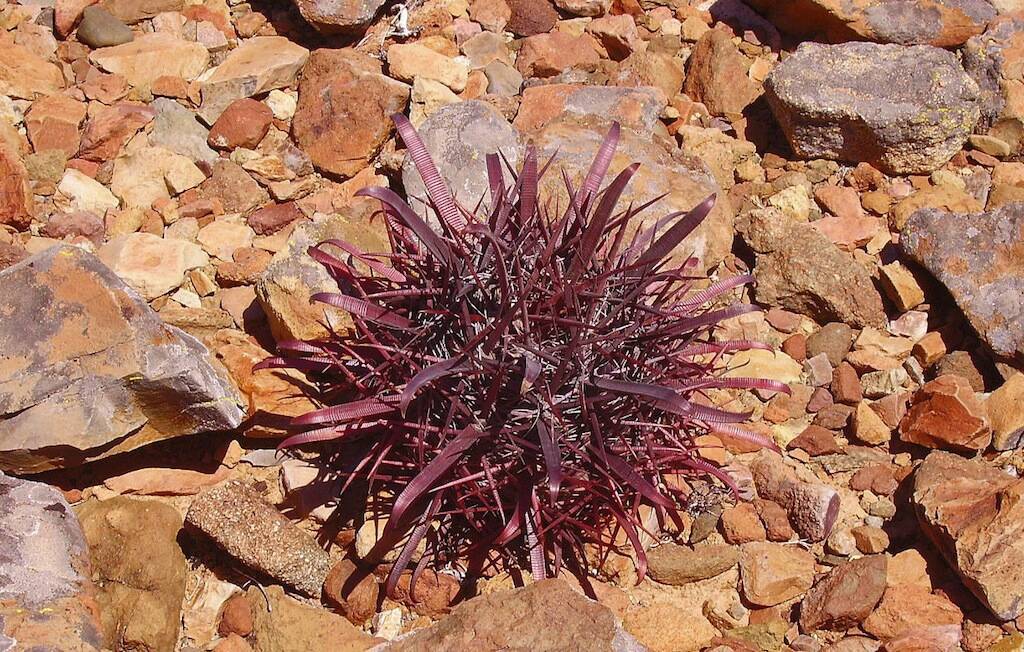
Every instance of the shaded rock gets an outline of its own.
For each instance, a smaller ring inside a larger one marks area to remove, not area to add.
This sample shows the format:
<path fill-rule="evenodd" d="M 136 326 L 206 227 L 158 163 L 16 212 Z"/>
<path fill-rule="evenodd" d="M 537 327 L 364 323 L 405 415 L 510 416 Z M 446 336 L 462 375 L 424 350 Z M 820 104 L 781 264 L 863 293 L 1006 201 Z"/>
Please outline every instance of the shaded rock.
<path fill-rule="evenodd" d="M 253 619 L 253 630 L 249 638 L 253 642 L 252 649 L 258 652 L 288 652 L 292 650 L 336 650 L 340 652 L 358 652 L 369 649 L 375 641 L 344 618 L 324 609 L 301 603 L 287 596 L 279 585 L 265 588 L 266 598 L 257 587 L 250 587 L 245 597 L 251 606 Z"/>
<path fill-rule="evenodd" d="M 867 162 L 884 171 L 896 174 L 926 173 L 938 168 L 960 150 L 977 122 L 980 113 L 977 84 L 966 75 L 953 53 L 929 46 L 905 46 L 853 43 L 831 46 L 805 43 L 790 57 L 778 64 L 765 81 L 765 95 L 793 150 L 801 157 Z"/>
<path fill-rule="evenodd" d="M 7 95 L 13 98 L 31 100 L 40 96 L 56 94 L 65 87 L 65 81 L 60 68 L 40 57 L 29 49 L 8 40 L 0 44 L 0 95 Z"/>
<path fill-rule="evenodd" d="M 745 60 L 725 30 L 711 29 L 699 39 L 688 61 L 688 67 L 683 90 L 693 100 L 704 104 L 711 115 L 739 114 L 759 95 L 757 88 L 747 75 Z"/>
<path fill-rule="evenodd" d="M 209 54 L 205 47 L 198 43 L 181 39 L 164 31 L 139 35 L 134 41 L 93 51 L 89 56 L 89 61 L 106 72 L 115 73 L 124 77 L 131 86 L 149 87 L 158 78 L 164 76 L 179 77 L 188 80 L 195 79 L 205 70 L 209 60 Z"/>
<path fill-rule="evenodd" d="M 630 239 L 633 230 L 643 230 L 668 213 L 675 211 L 688 211 L 712 194 L 719 193 L 720 189 L 708 167 L 698 158 L 681 152 L 669 143 L 648 134 L 623 128 L 617 150 L 610 165 L 606 179 L 610 180 L 628 165 L 638 161 L 641 165 L 618 203 L 623 209 L 632 202 L 636 207 L 664 194 L 663 199 L 631 220 L 625 237 Z M 558 152 L 558 164 L 564 166 L 576 184 L 580 183 L 608 130 L 609 123 L 599 118 L 567 116 L 546 126 L 533 137 L 542 161 Z M 669 258 L 678 264 L 691 255 L 698 259 L 698 268 L 708 269 L 719 263 L 730 249 L 733 238 L 733 210 L 726 197 L 719 194 L 715 207 L 697 229 L 684 239 Z M 552 197 L 559 197 L 565 206 L 565 186 L 559 174 L 545 175 L 541 186 Z"/>
<path fill-rule="evenodd" d="M 101 612 L 104 642 L 107 647 L 155 652 L 174 649 L 177 643 L 187 567 L 186 560 L 176 540 L 183 519 L 172 505 L 117 496 L 107 501 L 89 501 L 79 508 L 78 513 L 89 546 L 99 593 L 97 599 Z"/>
<path fill-rule="evenodd" d="M 755 605 L 767 607 L 777 605 L 802 595 L 811 587 L 814 576 L 814 557 L 807 551 L 799 547 L 767 542 L 755 542 L 742 545 L 739 563 L 742 592 L 745 598 Z"/>
<path fill-rule="evenodd" d="M 418 131 L 438 170 L 448 183 L 457 202 L 467 207 L 473 207 L 484 197 L 484 207 L 490 203 L 486 166 L 486 155 L 500 152 L 514 168 L 519 166 L 522 152 L 518 133 L 495 109 L 485 102 L 474 100 L 442 107 L 423 122 Z M 425 186 L 410 158 L 406 157 L 402 171 L 402 181 L 408 196 L 426 200 L 427 195 Z M 427 214 L 424 204 L 417 201 L 411 204 L 422 214 Z"/>
<path fill-rule="evenodd" d="M 617 652 L 639 651 L 645 649 L 623 630 L 610 610 L 574 591 L 563 580 L 547 579 L 519 589 L 482 595 L 455 607 L 449 616 L 430 627 L 418 630 L 381 647 L 381 651 L 396 652 L 430 649 L 439 652 L 463 650 L 470 648 L 484 652 L 503 650 L 609 650 Z"/>
<path fill-rule="evenodd" d="M 152 145 L 166 149 L 186 157 L 192 161 L 211 163 L 217 159 L 218 155 L 207 143 L 208 131 L 198 120 L 195 114 L 174 100 L 166 98 L 157 98 L 149 106 L 157 111 L 149 136 L 149 141 Z"/>
<path fill-rule="evenodd" d="M 776 2 L 772 0 L 749 0 L 749 4 L 781 29 L 803 39 L 836 42 L 860 40 L 907 45 L 927 44 L 939 47 L 949 47 L 963 44 L 970 37 L 981 32 L 997 12 L 987 0 L 918 0 L 911 2 L 891 2 L 884 0 L 790 0 L 786 2 Z"/>
<path fill-rule="evenodd" d="M 1020 85 L 1019 71 L 1024 59 L 1024 15 L 1010 14 L 993 21 L 984 33 L 968 40 L 963 49 L 963 60 L 966 71 L 977 83 L 981 91 L 981 125 L 990 136 L 999 139 L 1009 154 L 1020 152 L 1024 144 L 1024 106 L 1021 101 L 1024 90 Z"/>
<path fill-rule="evenodd" d="M 648 567 L 651 578 L 663 584 L 681 585 L 717 576 L 736 565 L 739 558 L 739 548 L 728 545 L 704 545 L 693 548 L 669 543 L 658 546 L 648 553 Z"/>
<path fill-rule="evenodd" d="M 116 17 L 101 7 L 94 5 L 84 9 L 81 21 L 76 32 L 78 40 L 93 48 L 99 48 L 120 45 L 134 40 L 134 35 L 129 27 Z"/>
<path fill-rule="evenodd" d="M 756 281 L 755 292 L 758 303 L 778 307 L 809 316 L 820 322 L 841 322 L 857 327 L 885 324 L 885 317 L 881 297 L 866 270 L 849 255 L 841 251 L 811 225 L 788 222 L 776 211 L 769 209 L 751 211 L 738 227 L 745 240 L 758 255 L 754 271 Z"/>
<path fill-rule="evenodd" d="M 451 575 L 426 569 L 421 574 L 417 580 L 414 593 L 410 589 L 411 585 L 412 571 L 405 571 L 400 577 L 395 589 L 395 599 L 407 606 L 417 613 L 431 618 L 438 619 L 449 613 L 452 603 L 456 601 L 461 591 L 461 582 Z"/>
<path fill-rule="evenodd" d="M 929 382 L 914 394 L 907 412 L 900 423 L 899 429 L 901 441 L 929 447 L 967 453 L 984 451 L 991 442 L 992 435 L 984 405 L 977 398 L 967 380 L 955 375 L 943 375 Z"/>
<path fill-rule="evenodd" d="M 292 124 L 292 133 L 296 142 L 319 170 L 347 177 L 355 176 L 375 156 L 394 130 L 390 117 L 394 112 L 403 112 L 408 104 L 410 89 L 407 85 L 380 74 L 379 63 L 356 51 L 346 49 L 338 51 L 316 51 L 304 71 L 297 108 Z"/>
<path fill-rule="evenodd" d="M 1024 230 L 1024 203 L 1012 203 L 991 211 L 968 215 L 933 209 L 920 210 L 912 215 L 903 230 L 900 242 L 904 251 L 924 267 L 948 289 L 972 326 L 998 356 L 1024 362 L 1024 303 L 1019 300 L 1024 294 L 1024 250 L 1020 245 L 1020 235 Z"/>
<path fill-rule="evenodd" d="M 379 217 L 370 218 L 368 213 L 347 212 L 343 214 L 323 216 L 295 228 L 283 249 L 278 252 L 260 278 L 256 289 L 259 302 L 267 316 L 272 331 L 276 339 L 315 339 L 330 334 L 326 324 L 330 324 L 335 329 L 349 329 L 353 323 L 344 311 L 323 304 L 310 302 L 310 297 L 317 292 L 338 292 L 337 284 L 323 266 L 310 258 L 307 252 L 309 247 L 331 238 L 344 239 L 365 251 L 380 252 L 389 250 L 389 242 Z"/>
<path fill-rule="evenodd" d="M 95 605 L 95 588 L 92 582 L 88 547 L 77 518 L 59 490 L 44 484 L 0 475 L 0 539 L 3 543 L 0 564 L 0 644 L 23 649 L 56 649 L 77 652 L 95 652 L 101 648 L 99 615 Z"/>
<path fill-rule="evenodd" d="M 319 598 L 331 565 L 329 557 L 311 536 L 295 525 L 250 489 L 237 482 L 231 482 L 204 492 L 192 501 L 185 522 L 203 534 L 234 559 L 248 567 L 309 597 Z"/>
<path fill-rule="evenodd" d="M 0 225 L 8 225 L 20 230 L 25 229 L 31 223 L 35 207 L 35 203 L 30 182 L 29 173 L 20 157 L 12 149 L 0 144 Z"/>
<path fill-rule="evenodd" d="M 73 466 L 163 439 L 239 426 L 243 416 L 239 398 L 221 368 L 215 367 L 201 343 L 175 328 L 166 326 L 139 296 L 95 257 L 75 247 L 63 246 L 49 249 L 0 272 L 0 316 L 0 350 L 10 363 L 0 375 L 0 467 L 20 474 Z M 62 427 L 52 427 L 57 419 Z"/>
<path fill-rule="evenodd" d="M 836 567 L 807 593 L 801 604 L 799 624 L 803 632 L 810 632 L 820 629 L 843 631 L 858 625 L 866 619 L 881 598 L 886 587 L 887 557 L 883 555 L 874 555 L 853 560 Z"/>
<path fill-rule="evenodd" d="M 1019 448 L 1023 442 L 1021 440 L 1024 435 L 1024 373 L 1014 373 L 1005 383 L 992 393 L 986 401 L 986 408 L 993 431 L 993 448 L 1001 451 Z"/>
<path fill-rule="evenodd" d="M 1024 522 L 1023 481 L 977 461 L 965 459 L 957 455 L 938 451 L 929 454 L 915 474 L 912 499 L 921 527 L 971 591 L 999 620 L 1006 621 L 1019 617 L 1024 611 L 1024 539 L 1020 531 Z"/>
<path fill-rule="evenodd" d="M 759 496 L 776 502 L 787 510 L 792 526 L 803 537 L 813 541 L 823 541 L 832 530 L 839 512 L 840 500 L 838 493 L 829 486 L 799 477 L 794 470 L 787 466 L 778 454 L 768 450 L 760 450 L 749 464 Z"/>
<path fill-rule="evenodd" d="M 650 87 L 629 88 L 610 86 L 592 86 L 573 84 L 547 84 L 528 88 L 523 91 L 521 105 L 512 126 L 524 134 L 531 134 L 567 113 L 582 116 L 596 116 L 614 120 L 641 133 L 655 130 L 660 123 L 659 116 L 664 106 L 664 99 L 659 96 L 657 89 Z"/>
<path fill-rule="evenodd" d="M 376 613 L 380 588 L 373 574 L 362 571 L 351 559 L 343 559 L 332 567 L 325 581 L 323 592 L 324 601 L 336 609 L 355 625 L 361 625 Z"/>
<path fill-rule="evenodd" d="M 357 33 L 371 23 L 384 4 L 385 0 L 293 0 L 303 18 L 319 31 L 325 34 L 346 34 Z"/>

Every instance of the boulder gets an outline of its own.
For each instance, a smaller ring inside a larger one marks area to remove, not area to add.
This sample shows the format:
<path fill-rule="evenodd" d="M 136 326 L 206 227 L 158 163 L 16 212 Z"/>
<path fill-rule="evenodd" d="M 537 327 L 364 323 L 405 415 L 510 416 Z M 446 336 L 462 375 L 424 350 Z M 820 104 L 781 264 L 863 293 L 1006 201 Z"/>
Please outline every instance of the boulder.
<path fill-rule="evenodd" d="M 0 468 L 22 474 L 73 466 L 135 448 L 157 440 L 237 427 L 243 419 L 239 396 L 222 369 L 211 360 L 203 344 L 178 329 L 165 325 L 136 292 L 92 255 L 70 245 L 50 248 L 0 272 L 0 315 L 0 351 L 7 362 L 0 374 Z"/>
<path fill-rule="evenodd" d="M 781 29 L 804 40 L 822 40 L 835 43 L 847 41 L 869 41 L 907 45 L 926 44 L 941 47 L 961 46 L 970 37 L 983 31 L 987 23 L 997 15 L 991 3 L 986 0 L 914 0 L 910 2 L 894 2 L 887 0 L 747 0 L 751 6 Z"/>
<path fill-rule="evenodd" d="M 1024 362 L 1024 303 L 1019 298 L 1024 295 L 1024 250 L 1020 245 L 1020 235 L 1024 229 L 1024 203 L 1011 203 L 990 211 L 973 214 L 952 213 L 937 209 L 923 209 L 912 214 L 901 234 L 900 245 L 907 254 L 926 269 L 946 287 L 972 326 L 997 356 Z"/>
<path fill-rule="evenodd" d="M 1024 614 L 1024 538 L 1021 531 L 1024 526 L 1024 481 L 1009 475 L 978 460 L 969 460 L 954 454 L 938 451 L 929 454 L 914 475 L 912 500 L 922 529 L 972 593 L 1001 621 L 1012 620 Z"/>
<path fill-rule="evenodd" d="M 9 477 L 0 473 L 0 541 L 3 545 L 0 554 L 0 647 L 7 649 L 48 649 L 72 652 L 98 652 L 103 646 L 88 546 L 77 518 L 59 490 L 45 484 Z"/>
<path fill-rule="evenodd" d="M 177 643 L 181 620 L 181 606 L 185 593 L 186 559 L 176 540 L 183 521 L 180 514 L 172 505 L 139 499 L 117 497 L 101 502 L 93 500 L 82 504 L 78 512 L 93 561 L 105 646 L 111 649 L 126 649 L 155 652 L 174 649 Z"/>
<path fill-rule="evenodd" d="M 820 158 L 869 163 L 886 172 L 897 174 L 929 173 L 944 164 L 963 146 L 980 116 L 979 86 L 966 74 L 953 53 L 935 47 L 848 43 L 840 45 L 803 44 L 788 58 L 778 64 L 765 81 L 765 95 L 794 152 L 802 158 Z"/>
<path fill-rule="evenodd" d="M 293 0 L 303 18 L 319 31 L 325 34 L 352 34 L 357 33 L 369 26 L 385 3 L 385 0 Z"/>

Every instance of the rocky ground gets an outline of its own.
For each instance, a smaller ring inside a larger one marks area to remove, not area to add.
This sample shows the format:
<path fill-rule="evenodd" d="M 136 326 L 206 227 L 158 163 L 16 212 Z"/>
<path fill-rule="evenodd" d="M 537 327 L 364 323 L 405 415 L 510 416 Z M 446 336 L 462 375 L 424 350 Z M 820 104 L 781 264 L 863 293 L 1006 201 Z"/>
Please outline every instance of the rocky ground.
<path fill-rule="evenodd" d="M 426 0 L 397 4 L 376 0 L 10 0 L 0 12 L 0 470 L 0 649 L 289 651 L 294 650 L 792 650 L 807 652 L 1024 650 L 1024 311 L 1024 54 L 1024 3 L 1015 0 Z M 780 442 L 783 456 L 710 434 L 697 440 L 703 457 L 732 471 L 749 501 L 697 495 L 684 528 L 648 537 L 650 573 L 641 584 L 628 555 L 612 558 L 586 599 L 572 577 L 515 588 L 512 575 L 486 578 L 467 596 L 451 574 L 426 572 L 410 597 L 407 577 L 392 600 L 363 558 L 376 537 L 360 506 L 335 505 L 338 486 L 304 452 L 285 458 L 273 452 L 289 417 L 311 410 L 300 376 L 251 369 L 280 339 L 317 337 L 346 319 L 308 302 L 333 282 L 305 253 L 309 245 L 338 235 L 372 250 L 386 243 L 374 204 L 353 195 L 368 184 L 423 193 L 387 118 L 393 111 L 409 114 L 461 201 L 472 206 L 487 189 L 483 155 L 499 150 L 515 164 L 530 141 L 578 175 L 613 118 L 625 127 L 612 173 L 637 160 L 643 164 L 624 200 L 638 203 L 667 192 L 660 215 L 719 193 L 716 210 L 684 246 L 712 276 L 751 270 L 758 282 L 743 298 L 766 309 L 728 322 L 717 336 L 762 339 L 780 350 L 737 355 L 738 373 L 787 381 L 793 396 L 722 390 L 715 401 L 755 410 L 755 427 Z"/>

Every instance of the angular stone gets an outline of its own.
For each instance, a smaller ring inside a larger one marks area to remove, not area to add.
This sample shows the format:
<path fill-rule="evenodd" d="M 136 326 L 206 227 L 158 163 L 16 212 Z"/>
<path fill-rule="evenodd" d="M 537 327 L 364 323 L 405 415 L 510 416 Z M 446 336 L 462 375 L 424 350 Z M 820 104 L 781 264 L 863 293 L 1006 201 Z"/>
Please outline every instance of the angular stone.
<path fill-rule="evenodd" d="M 204 492 L 193 500 L 186 517 L 187 525 L 198 530 L 234 559 L 247 567 L 273 579 L 309 597 L 319 598 L 331 564 L 329 556 L 312 537 L 290 521 L 250 489 L 238 482 L 230 482 Z"/>
<path fill-rule="evenodd" d="M 809 316 L 820 322 L 841 322 L 858 327 L 885 324 L 885 315 L 880 296 L 866 270 L 851 256 L 841 251 L 811 225 L 785 222 L 776 210 L 765 209 L 750 211 L 748 223 L 740 223 L 738 227 L 749 245 L 758 254 L 754 271 L 756 280 L 755 293 L 759 303 L 778 307 Z"/>
<path fill-rule="evenodd" d="M 244 98 L 231 103 L 212 126 L 208 135 L 208 144 L 216 148 L 229 150 L 239 147 L 254 149 L 268 132 L 274 116 L 270 108 L 264 103 L 248 98 Z"/>
<path fill-rule="evenodd" d="M 357 33 L 371 23 L 385 3 L 385 0 L 293 0 L 303 18 L 319 31 L 325 34 L 350 34 Z"/>
<path fill-rule="evenodd" d="M 101 217 L 108 211 L 118 208 L 119 200 L 104 185 L 73 168 L 69 168 L 65 172 L 57 187 L 59 195 L 54 198 L 55 205 L 65 208 L 87 211 Z"/>
<path fill-rule="evenodd" d="M 20 230 L 27 228 L 32 220 L 35 204 L 30 182 L 29 174 L 22 160 L 14 150 L 0 143 L 0 225 L 8 225 Z"/>
<path fill-rule="evenodd" d="M 181 621 L 181 606 L 185 593 L 187 562 L 176 540 L 183 520 L 177 509 L 167 504 L 123 497 L 117 497 L 101 502 L 94 500 L 82 504 L 78 512 L 89 547 L 99 587 L 98 602 L 100 609 L 105 646 L 113 649 L 160 650 L 173 649 L 177 643 Z"/>
<path fill-rule="evenodd" d="M 714 577 L 723 573 L 737 564 L 739 557 L 739 548 L 728 545 L 701 545 L 694 548 L 668 543 L 652 549 L 648 554 L 648 566 L 651 578 L 660 583 L 678 586 Z"/>
<path fill-rule="evenodd" d="M 801 157 L 867 162 L 884 171 L 899 174 L 932 172 L 950 159 L 963 145 L 980 117 L 977 84 L 965 74 L 953 53 L 929 46 L 905 46 L 853 43 L 831 46 L 805 43 L 790 57 L 776 66 L 765 82 L 766 97 L 794 151 Z"/>
<path fill-rule="evenodd" d="M 36 100 L 24 117 L 29 138 L 36 153 L 52 149 L 62 150 L 69 158 L 78 153 L 80 138 L 79 126 L 86 117 L 86 105 L 65 95 L 53 95 Z"/>
<path fill-rule="evenodd" d="M 262 591 L 257 585 L 249 588 L 244 599 L 250 606 L 252 617 L 252 631 L 248 638 L 254 642 L 251 648 L 247 646 L 245 650 L 271 651 L 304 650 L 336 650 L 344 652 L 359 652 L 370 649 L 378 641 L 342 617 L 319 606 L 313 606 L 289 597 L 280 586 L 271 586 Z"/>
<path fill-rule="evenodd" d="M 296 220 L 301 219 L 305 216 L 294 202 L 287 202 L 279 204 L 272 204 L 262 208 L 248 216 L 247 223 L 258 235 L 269 235 L 275 233 Z"/>
<path fill-rule="evenodd" d="M 659 116 L 664 106 L 664 99 L 659 96 L 657 89 L 650 87 L 627 88 L 611 86 L 592 86 L 573 84 L 546 84 L 527 88 L 523 91 L 521 105 L 512 125 L 524 134 L 529 136 L 566 113 L 581 116 L 597 116 L 614 120 L 641 133 L 653 131 L 659 123 Z"/>
<path fill-rule="evenodd" d="M 638 49 L 641 41 L 634 18 L 627 14 L 603 16 L 590 21 L 586 28 L 587 33 L 591 34 L 602 46 L 613 61 L 620 61 L 626 58 L 634 51 Z"/>
<path fill-rule="evenodd" d="M 408 103 L 410 87 L 379 73 L 379 64 L 358 52 L 348 49 L 339 51 L 317 51 L 304 71 L 296 112 L 292 124 L 292 132 L 296 142 L 308 155 L 317 169 L 346 177 L 352 177 L 365 167 L 371 158 L 375 156 L 394 130 L 390 117 L 394 112 L 403 112 Z"/>
<path fill-rule="evenodd" d="M 749 464 L 759 496 L 777 502 L 787 510 L 792 526 L 803 537 L 813 541 L 822 541 L 829 535 L 839 514 L 840 500 L 838 493 L 832 488 L 823 484 L 798 477 L 795 471 L 786 465 L 778 454 L 768 450 L 760 450 Z"/>
<path fill-rule="evenodd" d="M 237 392 L 198 341 L 175 328 L 165 326 L 143 300 L 95 257 L 73 246 L 53 247 L 0 273 L 3 302 L 0 314 L 14 315 L 0 321 L 0 349 L 10 364 L 0 377 L 0 468 L 24 474 L 66 467 L 136 448 L 149 442 L 201 432 L 232 429 L 244 418 Z M 61 428 L 52 428 L 58 414 Z"/>
<path fill-rule="evenodd" d="M 144 297 L 151 300 L 173 290 L 181 285 L 187 271 L 204 266 L 209 263 L 209 258 L 197 244 L 173 238 L 163 238 L 147 233 L 140 232 L 116 237 L 99 250 L 98 255 L 115 273 Z"/>
<path fill-rule="evenodd" d="M 801 603 L 799 623 L 802 631 L 811 632 L 820 629 L 843 631 L 858 625 L 865 620 L 882 597 L 886 586 L 887 557 L 883 555 L 872 555 L 847 562 L 835 568 L 809 591 Z"/>
<path fill-rule="evenodd" d="M 756 510 L 752 504 L 746 502 L 742 502 L 724 510 L 720 521 L 723 537 L 729 544 L 737 545 L 757 541 L 764 541 L 767 536 L 766 530 L 758 515 Z"/>
<path fill-rule="evenodd" d="M 1004 384 L 990 394 L 985 404 L 993 432 L 993 447 L 999 451 L 1012 450 L 1020 447 L 1024 436 L 1024 374 L 1018 372 L 1013 374 Z"/>
<path fill-rule="evenodd" d="M 134 35 L 129 27 L 116 17 L 101 7 L 93 5 L 84 9 L 76 34 L 79 41 L 93 48 L 99 48 L 120 45 L 134 40 Z"/>
<path fill-rule="evenodd" d="M 32 100 L 42 96 L 56 94 L 65 87 L 65 80 L 59 67 L 43 59 L 26 47 L 7 41 L 0 44 L 0 95 L 6 95 L 18 99 Z"/>
<path fill-rule="evenodd" d="M 387 652 L 410 652 L 429 649 L 438 652 L 454 652 L 473 647 L 485 650 L 611 650 L 634 651 L 643 649 L 629 633 L 625 632 L 610 609 L 572 590 L 566 582 L 558 579 L 547 579 L 519 589 L 484 594 L 456 606 L 450 615 L 431 627 L 421 629 L 385 645 L 382 649 Z"/>
<path fill-rule="evenodd" d="M 688 68 L 683 90 L 693 100 L 704 104 L 712 115 L 739 114 L 758 96 L 757 88 L 747 75 L 745 60 L 725 30 L 713 29 L 707 31 L 698 41 L 688 61 Z"/>
<path fill-rule="evenodd" d="M 929 447 L 967 453 L 984 451 L 991 442 L 992 434 L 984 404 L 978 400 L 972 387 L 964 378 L 951 374 L 940 376 L 926 384 L 912 397 L 908 411 L 900 423 L 899 429 L 901 441 Z"/>
<path fill-rule="evenodd" d="M 1018 153 L 1024 148 L 1024 105 L 1021 101 L 1023 90 L 1018 70 L 1024 61 L 1024 16 L 1018 12 L 1002 16 L 991 22 L 986 32 L 968 40 L 963 49 L 963 58 L 965 69 L 981 88 L 981 127 L 988 132 L 985 137 L 993 139 L 999 143 L 989 141 L 998 148 L 999 152 Z"/>
<path fill-rule="evenodd" d="M 790 0 L 783 2 L 772 0 L 750 0 L 749 4 L 781 29 L 805 40 L 836 42 L 860 40 L 907 45 L 927 44 L 939 47 L 961 46 L 970 37 L 983 31 L 986 24 L 997 15 L 991 4 L 984 0 L 926 0 L 911 2 L 888 2 L 884 0 Z"/>
<path fill-rule="evenodd" d="M 258 36 L 247 40 L 234 50 L 217 66 L 209 70 L 199 79 L 202 89 L 202 103 L 198 113 L 207 124 L 213 124 L 227 106 L 235 100 L 256 95 L 292 85 L 309 56 L 309 51 L 282 36 Z"/>
<path fill-rule="evenodd" d="M 211 176 L 197 188 L 198 198 L 204 200 L 219 201 L 227 213 L 237 213 L 246 214 L 267 202 L 269 198 L 266 191 L 239 165 L 229 160 L 220 159 L 213 166 Z"/>
<path fill-rule="evenodd" d="M 133 24 L 153 18 L 162 13 L 183 10 L 186 0 L 100 0 L 100 6 L 120 20 L 129 24 Z"/>
<path fill-rule="evenodd" d="M 1020 534 L 1024 523 L 1024 482 L 976 460 L 968 460 L 954 454 L 936 451 L 928 456 L 915 473 L 912 499 L 922 529 L 961 578 L 969 590 L 1001 621 L 1011 620 L 1024 614 L 1024 537 Z"/>
<path fill-rule="evenodd" d="M 0 555 L 0 643 L 11 649 L 49 649 L 79 652 L 97 652 L 102 646 L 88 547 L 78 520 L 60 491 L 48 485 L 0 475 L 0 528 L 3 551 Z"/>
<path fill-rule="evenodd" d="M 165 32 L 155 32 L 141 35 L 132 42 L 96 50 L 89 55 L 90 62 L 107 72 L 119 74 L 126 79 L 130 86 L 149 87 L 158 78 L 164 76 L 174 76 L 189 80 L 195 79 L 205 70 L 209 60 L 209 54 L 205 47 L 198 43 L 183 40 Z"/>
<path fill-rule="evenodd" d="M 750 603 L 764 607 L 770 607 L 786 602 L 803 594 L 811 587 L 814 576 L 814 557 L 807 551 L 799 547 L 767 542 L 756 542 L 743 545 L 739 561 L 741 584 L 743 595 Z"/>
<path fill-rule="evenodd" d="M 203 182 L 207 178 L 189 158 L 160 147 L 141 147 L 116 159 L 110 184 L 111 191 L 121 199 L 125 208 L 150 209 L 157 200 L 168 199 Z"/>
<path fill-rule="evenodd" d="M 186 157 L 191 161 L 211 163 L 217 159 L 218 155 L 207 143 L 208 131 L 198 120 L 196 114 L 172 99 L 164 98 L 157 98 L 149 106 L 158 112 L 149 133 L 149 142 L 154 146 L 166 149 Z"/>
<path fill-rule="evenodd" d="M 387 54 L 390 75 L 404 82 L 411 83 L 417 78 L 424 78 L 440 82 L 455 92 L 460 92 L 465 89 L 469 71 L 469 64 L 466 59 L 449 57 L 419 43 L 400 44 L 389 46 Z"/>
<path fill-rule="evenodd" d="M 998 356 L 1024 362 L 1024 303 L 1019 298 L 1024 295 L 1024 249 L 1020 245 L 1021 235 L 1024 231 L 1024 203 L 1011 203 L 991 211 L 968 215 L 933 209 L 920 210 L 912 215 L 903 230 L 900 241 L 902 248 L 917 262 L 923 266 L 947 288 L 973 327 Z"/>
<path fill-rule="evenodd" d="M 959 608 L 943 595 L 931 593 L 930 589 L 918 585 L 904 584 L 888 587 L 876 609 L 863 623 L 863 630 L 884 641 L 911 636 L 943 639 L 951 631 L 953 635 L 953 645 L 912 647 L 907 649 L 957 649 L 963 615 Z"/>
<path fill-rule="evenodd" d="M 589 72 L 596 69 L 600 60 L 594 39 L 588 35 L 574 36 L 565 32 L 557 31 L 550 33 L 542 33 L 525 39 L 516 60 L 516 67 L 525 78 L 536 77 L 541 78 L 551 77 L 571 69 L 576 69 Z"/>
<path fill-rule="evenodd" d="M 102 162 L 114 159 L 118 155 L 125 144 L 136 132 L 155 118 L 157 112 L 153 107 L 127 103 L 118 103 L 111 106 L 102 108 L 89 118 L 83 133 L 79 157 L 92 161 Z"/>

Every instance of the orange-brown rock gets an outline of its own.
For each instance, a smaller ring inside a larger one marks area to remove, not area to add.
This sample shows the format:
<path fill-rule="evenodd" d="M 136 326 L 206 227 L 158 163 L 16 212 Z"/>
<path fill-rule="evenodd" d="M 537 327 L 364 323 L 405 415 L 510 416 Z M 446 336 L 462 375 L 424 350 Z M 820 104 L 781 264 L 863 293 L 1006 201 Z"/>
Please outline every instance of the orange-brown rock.
<path fill-rule="evenodd" d="M 961 452 L 983 451 L 991 443 L 992 435 L 984 405 L 976 396 L 974 390 L 966 380 L 961 377 L 949 374 L 941 376 L 923 386 L 912 398 L 908 411 L 899 424 L 900 440 L 928 447 Z"/>

